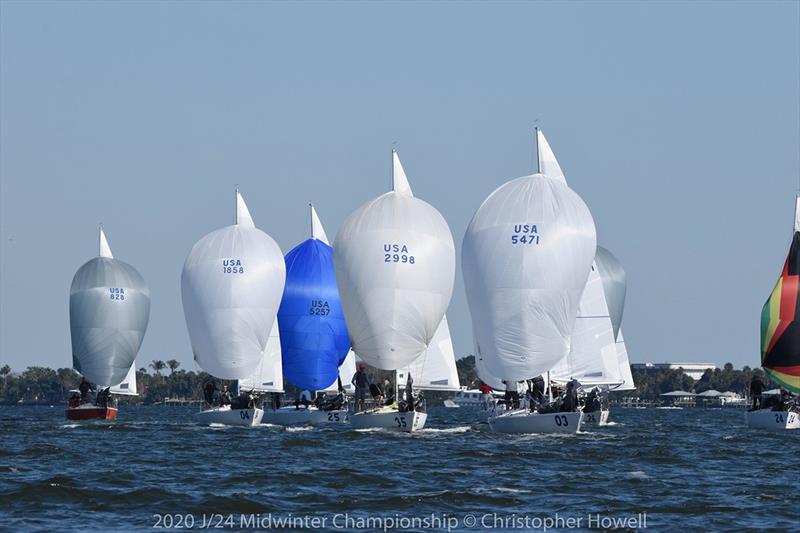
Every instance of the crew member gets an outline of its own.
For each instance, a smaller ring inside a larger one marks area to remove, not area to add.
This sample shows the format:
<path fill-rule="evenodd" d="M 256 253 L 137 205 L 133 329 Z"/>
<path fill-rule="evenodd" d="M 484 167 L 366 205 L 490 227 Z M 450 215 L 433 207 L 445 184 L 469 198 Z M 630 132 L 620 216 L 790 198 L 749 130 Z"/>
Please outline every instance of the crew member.
<path fill-rule="evenodd" d="M 368 389 L 371 383 L 368 375 L 365 370 L 365 364 L 360 363 L 356 372 L 353 376 L 351 382 L 355 389 L 354 395 L 355 403 L 355 413 L 364 410 L 366 395 Z"/>

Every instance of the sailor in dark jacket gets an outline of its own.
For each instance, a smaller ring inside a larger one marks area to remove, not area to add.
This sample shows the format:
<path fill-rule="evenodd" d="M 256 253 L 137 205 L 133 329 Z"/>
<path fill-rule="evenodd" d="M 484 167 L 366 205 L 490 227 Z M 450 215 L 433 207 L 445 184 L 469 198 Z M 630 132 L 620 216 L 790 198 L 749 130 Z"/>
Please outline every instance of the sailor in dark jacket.
<path fill-rule="evenodd" d="M 85 402 L 88 401 L 88 396 L 90 391 L 94 391 L 94 388 L 89 381 L 84 378 L 82 378 L 78 388 L 80 392 L 81 398 L 81 402 Z"/>
<path fill-rule="evenodd" d="M 752 379 L 750 383 L 750 394 L 752 398 L 752 405 L 751 410 L 756 410 L 760 408 L 763 390 L 764 390 L 764 384 L 759 375 L 755 374 Z"/>

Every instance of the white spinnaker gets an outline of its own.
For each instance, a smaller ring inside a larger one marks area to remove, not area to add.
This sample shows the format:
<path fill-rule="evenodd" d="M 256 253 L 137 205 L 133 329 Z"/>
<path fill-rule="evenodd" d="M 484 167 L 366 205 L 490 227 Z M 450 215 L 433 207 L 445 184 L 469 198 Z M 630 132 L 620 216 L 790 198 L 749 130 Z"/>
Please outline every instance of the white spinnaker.
<path fill-rule="evenodd" d="M 85 378 L 102 388 L 119 383 L 124 379 L 134 361 L 143 340 L 149 319 L 150 303 L 149 289 L 139 272 L 132 266 L 113 257 L 104 233 L 101 227 L 99 233 L 99 255 L 83 264 L 74 275 L 70 288 L 69 309 L 73 365 Z"/>
<path fill-rule="evenodd" d="M 120 395 L 137 396 L 136 366 L 136 362 L 134 361 L 124 379 L 120 384 L 110 387 L 110 394 Z"/>
<path fill-rule="evenodd" d="M 597 268 L 593 263 L 579 306 L 574 328 L 572 333 L 570 351 L 550 372 L 551 381 L 565 382 L 576 378 L 583 386 L 602 385 L 615 385 L 621 382 L 613 328 L 606 301 L 602 281 Z"/>
<path fill-rule="evenodd" d="M 622 330 L 620 330 L 617 337 L 616 344 L 616 350 L 620 375 L 622 384 L 619 386 L 612 390 L 619 391 L 636 390 L 636 386 L 633 379 L 625 342 L 623 337 Z"/>
<path fill-rule="evenodd" d="M 532 378 L 550 370 L 569 352 L 570 340 L 581 295 L 586 284 L 596 249 L 596 233 L 591 213 L 581 198 L 567 186 L 562 176 L 552 178 L 544 174 L 534 174 L 509 181 L 492 192 L 475 213 L 465 235 L 462 251 L 462 267 L 477 348 L 476 356 L 482 357 L 485 370 L 496 378 L 515 381 Z"/>
<path fill-rule="evenodd" d="M 279 328 L 277 318 L 273 324 L 267 345 L 260 363 L 255 373 L 245 378 L 238 380 L 238 389 L 241 391 L 248 391 L 253 390 L 259 392 L 284 392 L 283 385 L 282 359 Z"/>
<path fill-rule="evenodd" d="M 202 368 L 219 379 L 242 379 L 254 374 L 262 360 L 282 295 L 285 282 L 285 262 L 280 248 L 270 236 L 255 227 L 242 197 L 237 190 L 236 197 L 237 211 L 235 224 L 209 233 L 195 244 L 185 262 L 181 279 L 183 307 L 195 359 Z"/>
<path fill-rule="evenodd" d="M 339 369 L 339 379 L 341 380 L 343 388 L 346 394 L 352 394 L 355 392 L 355 388 L 352 384 L 352 379 L 356 371 L 355 353 L 351 349 L 340 366 Z M 325 392 L 338 392 L 338 380 L 323 390 Z"/>
<path fill-rule="evenodd" d="M 412 386 L 416 389 L 452 391 L 460 390 L 460 386 L 452 341 L 447 321 L 446 315 L 442 320 L 436 333 L 428 348 L 409 365 L 398 371 L 397 376 L 398 387 L 402 388 L 406 385 L 407 377 L 410 373 L 412 380 Z"/>
<path fill-rule="evenodd" d="M 337 234 L 333 248 L 337 283 L 353 349 L 364 362 L 381 369 L 395 370 L 411 363 L 430 343 L 448 306 L 452 294 L 455 271 L 454 243 L 447 223 L 437 210 L 412 194 L 397 154 L 393 152 L 393 190 L 365 203 L 348 216 Z"/>

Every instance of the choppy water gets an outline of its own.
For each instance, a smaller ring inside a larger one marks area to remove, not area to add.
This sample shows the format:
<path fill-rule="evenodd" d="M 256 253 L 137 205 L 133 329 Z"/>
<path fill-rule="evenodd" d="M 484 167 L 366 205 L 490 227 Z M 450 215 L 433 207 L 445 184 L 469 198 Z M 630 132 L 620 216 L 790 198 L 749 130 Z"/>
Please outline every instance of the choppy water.
<path fill-rule="evenodd" d="M 348 428 L 210 428 L 194 425 L 195 408 L 125 407 L 114 423 L 74 423 L 64 420 L 63 407 L 5 407 L 0 418 L 0 530 L 147 530 L 156 525 L 186 525 L 192 516 L 195 530 L 217 524 L 229 530 L 257 524 L 287 531 L 276 520 L 309 516 L 308 529 L 336 531 L 375 530 L 377 526 L 404 526 L 397 530 L 442 530 L 477 531 L 543 528 L 548 518 L 574 519 L 552 525 L 609 526 L 596 516 L 640 520 L 626 525 L 645 525 L 637 515 L 645 512 L 648 531 L 707 531 L 761 529 L 797 531 L 798 463 L 800 432 L 768 433 L 746 429 L 741 410 L 612 410 L 613 425 L 570 436 L 510 436 L 493 434 L 474 421 L 474 410 L 430 408 L 427 429 L 413 435 L 376 431 L 356 432 Z M 366 517 L 384 517 L 382 522 L 363 523 Z"/>

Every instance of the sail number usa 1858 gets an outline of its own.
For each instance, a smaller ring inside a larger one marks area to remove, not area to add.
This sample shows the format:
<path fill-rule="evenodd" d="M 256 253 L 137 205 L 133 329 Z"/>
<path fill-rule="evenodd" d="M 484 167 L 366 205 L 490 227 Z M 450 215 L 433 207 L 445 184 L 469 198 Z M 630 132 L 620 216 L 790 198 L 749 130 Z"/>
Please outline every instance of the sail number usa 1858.
<path fill-rule="evenodd" d="M 406 244 L 398 243 L 387 243 L 383 245 L 384 255 L 384 262 L 389 263 L 400 263 L 415 264 L 415 257 L 410 254 L 408 246 Z"/>
<path fill-rule="evenodd" d="M 538 245 L 540 241 L 540 236 L 538 233 L 537 225 L 533 224 L 515 224 L 513 233 L 511 236 L 511 243 L 515 245 L 519 244 L 522 245 L 526 245 L 533 244 Z"/>
<path fill-rule="evenodd" d="M 223 259 L 223 273 L 230 274 L 244 274 L 244 269 L 241 260 L 233 258 L 231 259 Z"/>

